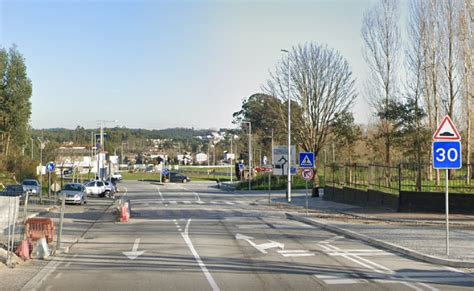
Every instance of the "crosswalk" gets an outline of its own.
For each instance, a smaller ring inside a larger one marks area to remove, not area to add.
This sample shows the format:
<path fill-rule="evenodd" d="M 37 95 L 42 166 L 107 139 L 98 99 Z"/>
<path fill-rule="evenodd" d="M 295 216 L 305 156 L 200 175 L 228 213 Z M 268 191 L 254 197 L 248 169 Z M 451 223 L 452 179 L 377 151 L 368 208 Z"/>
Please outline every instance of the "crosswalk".
<path fill-rule="evenodd" d="M 313 276 L 327 285 L 343 285 L 350 284 L 373 283 L 382 283 L 389 284 L 398 283 L 402 284 L 406 283 L 419 284 L 423 285 L 428 284 L 447 283 L 465 286 L 474 287 L 474 276 L 466 273 L 448 271 L 438 270 L 412 270 L 408 271 L 395 271 L 394 274 L 387 275 L 374 273 L 348 273 L 326 272 L 315 273 Z"/>
<path fill-rule="evenodd" d="M 219 200 L 210 200 L 208 201 L 198 200 L 146 200 L 132 200 L 131 203 L 133 205 L 249 205 L 250 202 L 248 201 L 237 200 L 233 201 Z"/>

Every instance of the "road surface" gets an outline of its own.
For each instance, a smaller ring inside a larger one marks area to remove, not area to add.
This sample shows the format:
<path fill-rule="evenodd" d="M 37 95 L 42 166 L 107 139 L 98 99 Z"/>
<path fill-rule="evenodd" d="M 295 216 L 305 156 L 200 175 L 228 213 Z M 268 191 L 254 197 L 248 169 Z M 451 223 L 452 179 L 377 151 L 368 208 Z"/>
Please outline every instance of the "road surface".
<path fill-rule="evenodd" d="M 26 285 L 24 289 L 33 287 L 38 290 L 354 290 L 460 290 L 474 288 L 474 276 L 455 269 L 423 263 L 311 226 L 286 219 L 282 209 L 253 203 L 258 197 L 247 194 L 238 195 L 215 188 L 214 184 L 198 183 L 159 185 L 143 182 L 122 182 L 121 187 L 126 190 L 126 197 L 132 201 L 132 219 L 126 223 L 114 222 L 110 214 L 103 215 L 72 248 L 69 253 L 52 261 Z"/>

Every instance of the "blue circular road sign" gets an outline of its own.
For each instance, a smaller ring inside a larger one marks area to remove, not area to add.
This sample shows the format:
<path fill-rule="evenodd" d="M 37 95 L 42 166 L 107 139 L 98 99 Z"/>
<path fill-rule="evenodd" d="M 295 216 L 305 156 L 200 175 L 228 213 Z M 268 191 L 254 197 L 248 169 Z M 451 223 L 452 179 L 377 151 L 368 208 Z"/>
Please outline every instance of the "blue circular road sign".
<path fill-rule="evenodd" d="M 168 168 L 164 168 L 163 171 L 163 175 L 167 176 L 168 174 L 169 176 L 169 169 Z"/>
<path fill-rule="evenodd" d="M 49 172 L 53 172 L 55 169 L 55 164 L 53 162 L 49 162 L 46 166 L 46 171 Z"/>

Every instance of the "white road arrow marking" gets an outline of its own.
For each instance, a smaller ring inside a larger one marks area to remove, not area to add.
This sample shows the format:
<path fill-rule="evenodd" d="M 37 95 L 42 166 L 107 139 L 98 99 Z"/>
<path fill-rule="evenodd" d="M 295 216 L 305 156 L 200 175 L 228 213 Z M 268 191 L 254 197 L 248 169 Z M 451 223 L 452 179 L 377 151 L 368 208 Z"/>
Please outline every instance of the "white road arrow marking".
<path fill-rule="evenodd" d="M 135 259 L 142 255 L 145 251 L 138 251 L 139 244 L 140 242 L 140 238 L 137 238 L 134 243 L 133 248 L 132 246 L 132 251 L 128 252 L 124 252 L 122 253 L 130 259 L 130 260 L 134 260 Z"/>
<path fill-rule="evenodd" d="M 264 254 L 267 254 L 267 249 L 276 248 L 284 249 L 284 244 L 278 242 L 272 241 L 258 245 L 251 241 L 252 238 L 253 240 L 253 237 L 248 236 L 237 233 L 234 237 L 238 240 L 244 240 L 248 242 L 249 244 L 259 251 Z"/>

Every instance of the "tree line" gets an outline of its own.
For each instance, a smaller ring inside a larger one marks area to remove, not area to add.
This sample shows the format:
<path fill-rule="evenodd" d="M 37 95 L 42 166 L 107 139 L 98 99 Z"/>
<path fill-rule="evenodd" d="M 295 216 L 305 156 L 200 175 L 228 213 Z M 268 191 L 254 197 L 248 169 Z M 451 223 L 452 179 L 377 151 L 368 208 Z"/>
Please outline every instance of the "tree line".
<path fill-rule="evenodd" d="M 333 161 L 382 163 L 392 165 L 400 162 L 431 163 L 431 136 L 444 115 L 449 115 L 461 131 L 465 142 L 464 160 L 469 165 L 471 160 L 472 78 L 472 6 L 469 0 L 410 0 L 408 4 L 408 17 L 402 22 L 400 2 L 396 0 L 379 0 L 364 13 L 360 31 L 363 42 L 362 53 L 369 73 L 364 80 L 358 80 L 363 90 L 356 90 L 354 77 L 349 63 L 338 51 L 324 44 L 311 42 L 295 45 L 278 63 L 260 93 L 252 95 L 243 101 L 241 110 L 234 113 L 234 123 L 242 125 L 242 131 L 247 130 L 243 120 L 252 122 L 256 147 L 273 128 L 275 142 L 286 145 L 288 102 L 291 102 L 292 142 L 304 151 L 310 151 L 322 157 L 332 152 Z M 365 98 L 373 113 L 367 125 L 355 125 L 352 109 L 356 98 Z"/>
<path fill-rule="evenodd" d="M 0 168 L 4 168 L 11 172 L 16 172 L 22 176 L 33 174 L 33 168 L 29 162 L 22 157 L 24 147 L 29 139 L 29 122 L 31 114 L 32 83 L 27 74 L 27 69 L 24 58 L 15 44 L 7 50 L 0 46 Z"/>

